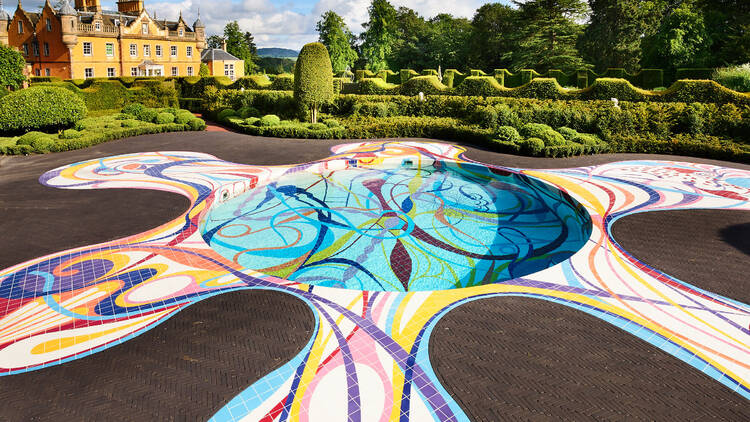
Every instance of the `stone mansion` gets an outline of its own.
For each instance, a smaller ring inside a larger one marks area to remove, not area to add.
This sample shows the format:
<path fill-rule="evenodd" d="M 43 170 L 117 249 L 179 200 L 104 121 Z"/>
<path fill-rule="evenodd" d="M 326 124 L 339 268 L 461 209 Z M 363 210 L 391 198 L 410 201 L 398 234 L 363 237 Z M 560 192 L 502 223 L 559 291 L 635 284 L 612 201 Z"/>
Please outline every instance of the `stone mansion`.
<path fill-rule="evenodd" d="M 143 1 L 135 0 L 117 1 L 117 11 L 103 11 L 99 0 L 75 0 L 75 7 L 71 6 L 69 0 L 62 0 L 57 9 L 47 0 L 40 13 L 25 11 L 20 0 L 12 17 L 2 10 L 2 0 L 0 0 L 0 44 L 10 45 L 21 51 L 26 60 L 29 73 L 33 76 L 49 76 L 67 79 L 80 79 L 98 77 L 141 76 L 197 76 L 200 68 L 202 50 L 206 49 L 205 28 L 199 17 L 191 27 L 185 23 L 181 13 L 177 21 L 169 21 L 148 15 Z"/>

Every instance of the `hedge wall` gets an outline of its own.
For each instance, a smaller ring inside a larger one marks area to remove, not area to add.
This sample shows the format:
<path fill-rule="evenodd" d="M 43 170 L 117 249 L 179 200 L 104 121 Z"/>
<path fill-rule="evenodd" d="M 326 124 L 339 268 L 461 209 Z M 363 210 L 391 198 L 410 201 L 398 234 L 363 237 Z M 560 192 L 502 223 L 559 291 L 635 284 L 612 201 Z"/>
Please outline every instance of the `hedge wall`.
<path fill-rule="evenodd" d="M 32 87 L 42 87 L 46 86 L 63 88 L 76 94 L 83 99 L 88 109 L 93 111 L 100 110 L 118 109 L 129 103 L 142 103 L 150 107 L 172 107 L 178 105 L 178 95 L 174 81 L 161 78 L 95 78 L 84 80 L 75 80 L 57 81 L 53 78 L 33 78 Z"/>

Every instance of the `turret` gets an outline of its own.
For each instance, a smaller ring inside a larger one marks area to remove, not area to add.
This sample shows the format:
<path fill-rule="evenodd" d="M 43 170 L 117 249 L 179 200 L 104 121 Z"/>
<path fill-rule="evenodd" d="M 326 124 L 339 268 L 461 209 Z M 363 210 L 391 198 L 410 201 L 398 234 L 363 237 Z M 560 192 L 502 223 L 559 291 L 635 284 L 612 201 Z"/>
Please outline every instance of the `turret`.
<path fill-rule="evenodd" d="M 82 11 L 94 12 L 98 12 L 102 11 L 102 6 L 101 8 L 100 0 L 75 0 L 75 9 Z"/>
<path fill-rule="evenodd" d="M 134 15 L 140 15 L 144 8 L 144 2 L 141 0 L 118 0 L 117 3 L 118 8 L 118 12 L 123 13 Z"/>
<path fill-rule="evenodd" d="M 199 53 L 203 51 L 206 47 L 205 36 L 205 26 L 200 18 L 200 12 L 199 10 L 197 20 L 194 22 L 193 27 L 195 34 L 197 42 L 196 47 L 199 51 Z"/>
<path fill-rule="evenodd" d="M 0 0 L 0 45 L 9 45 L 8 29 L 11 19 L 9 15 L 3 8 L 3 2 L 4 1 Z"/>
<path fill-rule="evenodd" d="M 76 10 L 70 5 L 69 0 L 63 0 L 63 4 L 58 12 L 61 21 L 62 37 L 63 44 L 65 44 L 70 51 L 75 47 L 78 41 L 77 36 L 77 18 L 78 14 Z"/>

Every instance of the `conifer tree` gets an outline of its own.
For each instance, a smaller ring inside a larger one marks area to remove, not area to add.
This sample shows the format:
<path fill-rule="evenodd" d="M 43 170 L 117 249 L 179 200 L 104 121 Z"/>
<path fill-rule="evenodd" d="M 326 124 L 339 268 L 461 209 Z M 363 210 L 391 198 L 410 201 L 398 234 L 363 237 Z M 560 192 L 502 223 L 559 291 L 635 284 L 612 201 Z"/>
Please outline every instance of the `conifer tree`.
<path fill-rule="evenodd" d="M 516 69 L 528 68 L 543 72 L 552 69 L 574 70 L 586 66 L 576 47 L 578 39 L 583 29 L 582 23 L 588 9 L 587 4 L 582 0 L 531 0 L 525 2 L 513 1 L 519 8 L 519 28 L 520 32 L 519 47 L 513 55 L 513 64 Z"/>

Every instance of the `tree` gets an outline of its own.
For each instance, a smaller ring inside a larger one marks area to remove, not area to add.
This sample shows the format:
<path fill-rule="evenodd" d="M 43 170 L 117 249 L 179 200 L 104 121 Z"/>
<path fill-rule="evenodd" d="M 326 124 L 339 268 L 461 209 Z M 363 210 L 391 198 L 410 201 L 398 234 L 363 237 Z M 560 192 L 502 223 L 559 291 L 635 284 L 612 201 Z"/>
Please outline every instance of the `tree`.
<path fill-rule="evenodd" d="M 396 16 L 396 11 L 392 5 L 386 0 L 373 0 L 368 10 L 369 14 L 369 21 L 362 26 L 366 29 L 361 36 L 363 40 L 362 45 L 362 53 L 367 62 L 368 68 L 373 71 L 377 71 L 388 68 L 389 64 L 387 60 L 391 53 L 397 39 Z"/>
<path fill-rule="evenodd" d="M 422 68 L 427 68 L 436 69 L 440 67 L 444 69 L 451 68 L 462 68 L 466 65 L 468 58 L 468 47 L 472 29 L 471 24 L 467 19 L 461 18 L 455 18 L 448 14 L 439 14 L 428 21 L 428 30 L 426 36 L 426 61 Z"/>
<path fill-rule="evenodd" d="M 474 68 L 483 69 L 508 68 L 512 67 L 511 57 L 513 53 L 517 49 L 516 40 L 512 35 L 518 30 L 518 10 L 506 5 L 498 3 L 488 3 L 477 9 L 472 21 L 472 32 L 469 42 L 469 57 L 468 61 Z"/>
<path fill-rule="evenodd" d="M 10 47 L 0 45 L 0 86 L 6 88 L 15 89 L 21 86 L 26 79 L 24 75 L 24 69 L 26 64 L 24 59 L 20 52 Z"/>
<path fill-rule="evenodd" d="M 324 103 L 332 99 L 334 95 L 333 88 L 333 75 L 330 57 L 326 48 L 322 43 L 310 43 L 303 46 L 296 63 L 294 75 L 294 98 L 303 106 L 308 108 L 311 112 L 311 123 L 317 123 L 318 108 Z"/>
<path fill-rule="evenodd" d="M 223 47 L 224 38 L 218 35 L 212 35 L 207 38 L 206 43 L 207 41 L 207 47 L 213 49 L 222 49 Z"/>
<path fill-rule="evenodd" d="M 710 54 L 711 38 L 705 24 L 703 13 L 694 3 L 687 1 L 676 8 L 663 19 L 656 34 L 643 38 L 644 63 L 650 66 L 665 68 L 673 70 L 679 67 L 702 67 L 708 65 L 711 60 Z"/>
<path fill-rule="evenodd" d="M 743 0 L 699 0 L 698 5 L 702 10 L 707 31 L 712 42 L 710 49 L 710 66 L 723 66 L 750 62 L 750 2 Z"/>
<path fill-rule="evenodd" d="M 242 33 L 237 21 L 234 21 L 227 24 L 224 29 L 224 40 L 226 40 L 227 48 L 227 52 L 240 59 L 244 60 L 245 64 L 245 73 L 248 74 L 252 73 L 255 67 L 253 60 L 252 48 L 243 32 Z"/>
<path fill-rule="evenodd" d="M 210 71 L 206 63 L 202 63 L 200 64 L 199 73 L 199 77 L 203 78 L 205 77 L 209 77 L 210 75 Z"/>
<path fill-rule="evenodd" d="M 317 22 L 317 30 L 319 34 L 319 42 L 326 46 L 329 53 L 332 66 L 334 72 L 341 72 L 354 65 L 359 56 L 351 46 L 351 42 L 354 37 L 341 17 L 333 11 L 328 11 L 322 15 L 321 20 Z"/>
<path fill-rule="evenodd" d="M 411 9 L 406 7 L 401 7 L 397 10 L 396 17 L 396 39 L 392 47 L 391 53 L 388 59 L 388 62 L 394 72 L 400 69 L 422 69 L 427 60 L 426 53 L 428 49 L 426 45 L 427 40 L 428 24 L 418 13 Z"/>
<path fill-rule="evenodd" d="M 519 48 L 513 55 L 513 63 L 516 69 L 528 68 L 544 72 L 550 69 L 561 69 L 569 71 L 585 67 L 585 63 L 579 55 L 576 45 L 583 26 L 577 22 L 583 20 L 587 11 L 587 4 L 582 0 L 531 0 L 526 2 L 514 1 L 519 8 L 519 29 L 520 33 Z"/>
<path fill-rule="evenodd" d="M 651 17 L 657 6 L 653 1 L 631 0 L 588 0 L 592 12 L 589 24 L 579 42 L 579 48 L 584 57 L 598 69 L 603 70 L 609 67 L 624 68 L 630 71 L 635 71 L 640 68 L 641 54 L 641 39 L 644 34 L 650 32 L 651 22 Z"/>

